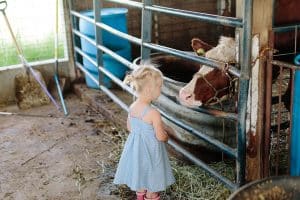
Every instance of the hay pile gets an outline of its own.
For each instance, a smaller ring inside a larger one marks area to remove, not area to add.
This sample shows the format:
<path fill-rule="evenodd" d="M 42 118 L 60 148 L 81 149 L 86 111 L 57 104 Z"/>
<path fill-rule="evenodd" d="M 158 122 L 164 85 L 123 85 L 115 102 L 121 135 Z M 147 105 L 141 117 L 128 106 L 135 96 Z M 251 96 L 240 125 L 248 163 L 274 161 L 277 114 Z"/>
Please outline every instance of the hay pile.
<path fill-rule="evenodd" d="M 288 192 L 284 190 L 284 188 L 277 186 L 272 187 L 268 188 L 262 188 L 262 187 L 258 185 L 258 186 L 249 192 L 243 192 L 241 195 L 237 196 L 239 199 L 252 200 L 290 200 L 292 196 L 292 193 L 288 193 Z"/>
<path fill-rule="evenodd" d="M 33 77 L 31 74 L 28 77 L 25 73 L 21 73 L 16 75 L 15 80 L 15 91 L 17 103 L 20 109 L 28 109 L 32 107 L 38 107 L 36 106 L 46 105 L 50 103 L 50 99 L 49 98 L 44 92 L 39 84 Z M 45 83 L 44 79 L 42 75 L 39 71 L 35 70 L 34 70 L 37 75 L 43 84 L 45 85 Z"/>
<path fill-rule="evenodd" d="M 169 199 L 192 200 L 225 200 L 231 193 L 229 189 L 215 179 L 210 176 L 202 169 L 197 166 L 193 165 L 188 165 L 179 161 L 175 158 L 171 158 L 171 163 L 176 180 L 176 183 L 164 193 L 171 198 Z M 232 179 L 234 178 L 234 172 L 230 166 L 230 165 L 223 162 L 218 162 L 216 163 L 210 164 L 210 166 L 223 174 L 228 177 Z"/>
<path fill-rule="evenodd" d="M 171 165 L 173 169 L 174 175 L 176 179 L 176 183 L 169 188 L 165 192 L 161 193 L 161 199 L 166 200 L 225 200 L 230 194 L 230 190 L 223 185 L 215 179 L 208 175 L 205 171 L 194 165 L 189 165 L 171 156 Z M 97 127 L 101 129 L 101 133 L 108 137 L 110 141 L 114 144 L 115 150 L 111 152 L 112 154 L 111 156 L 114 163 L 114 167 L 116 168 L 118 162 L 125 142 L 127 138 L 128 134 L 126 130 L 119 128 L 115 128 L 115 125 L 107 126 L 103 126 L 103 124 L 99 124 Z M 218 162 L 209 165 L 230 179 L 234 179 L 234 174 L 233 163 Z M 124 186 L 120 186 L 117 191 L 113 191 L 110 193 L 119 195 L 120 199 L 125 200 L 131 200 L 135 198 L 135 193 L 131 191 L 128 187 Z"/>

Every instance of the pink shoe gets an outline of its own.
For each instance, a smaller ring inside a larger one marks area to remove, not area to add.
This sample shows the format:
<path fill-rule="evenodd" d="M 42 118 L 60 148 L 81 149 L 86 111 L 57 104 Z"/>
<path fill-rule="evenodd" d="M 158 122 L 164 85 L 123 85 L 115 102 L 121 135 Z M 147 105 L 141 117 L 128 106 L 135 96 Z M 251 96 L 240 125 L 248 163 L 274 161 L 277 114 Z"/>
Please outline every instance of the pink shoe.
<path fill-rule="evenodd" d="M 137 198 L 137 200 L 144 200 L 144 196 L 145 198 L 146 191 L 142 192 L 136 192 Z"/>
<path fill-rule="evenodd" d="M 160 200 L 160 196 L 159 193 L 156 197 L 152 198 L 147 198 L 145 194 L 144 200 Z"/>

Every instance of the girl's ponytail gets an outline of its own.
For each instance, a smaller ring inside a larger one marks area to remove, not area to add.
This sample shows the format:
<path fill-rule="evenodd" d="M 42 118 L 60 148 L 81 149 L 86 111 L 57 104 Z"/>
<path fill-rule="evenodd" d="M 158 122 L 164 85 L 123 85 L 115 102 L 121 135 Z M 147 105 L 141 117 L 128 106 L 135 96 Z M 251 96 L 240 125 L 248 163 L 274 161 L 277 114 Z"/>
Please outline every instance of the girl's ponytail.
<path fill-rule="evenodd" d="M 162 80 L 162 74 L 153 64 L 151 65 L 141 65 L 125 77 L 123 82 L 128 85 L 129 85 L 135 90 L 138 92 L 141 92 L 145 86 L 146 85 L 150 82 L 150 83 L 154 83 L 157 82 L 158 78 L 160 80 Z"/>
<path fill-rule="evenodd" d="M 132 84 L 132 83 L 134 80 L 134 78 L 132 74 L 127 74 L 123 81 L 124 83 L 128 85 Z"/>
<path fill-rule="evenodd" d="M 127 75 L 126 76 L 123 81 L 123 82 L 128 85 L 135 90 L 137 90 L 136 79 L 136 78 L 132 73 Z"/>

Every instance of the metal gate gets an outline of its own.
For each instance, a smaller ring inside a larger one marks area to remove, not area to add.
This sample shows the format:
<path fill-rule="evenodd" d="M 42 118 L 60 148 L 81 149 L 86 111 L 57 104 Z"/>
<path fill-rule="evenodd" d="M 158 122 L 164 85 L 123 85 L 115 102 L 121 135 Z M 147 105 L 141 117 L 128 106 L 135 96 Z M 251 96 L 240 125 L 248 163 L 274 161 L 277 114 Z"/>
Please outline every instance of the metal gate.
<path fill-rule="evenodd" d="M 277 34 L 294 34 L 294 40 L 289 44 L 285 44 L 288 46 L 292 46 L 291 51 L 275 55 L 271 54 L 269 58 L 266 73 L 266 110 L 265 114 L 266 122 L 264 138 L 264 156 L 263 160 L 264 164 L 264 176 L 271 176 L 286 175 L 290 174 L 291 146 L 292 125 L 293 119 L 294 95 L 295 86 L 294 85 L 295 73 L 300 70 L 300 67 L 293 64 L 294 58 L 299 50 L 297 43 L 300 25 L 291 25 L 287 26 L 278 26 L 273 28 L 273 30 L 270 34 L 269 46 L 274 49 L 274 36 Z M 275 81 L 273 77 L 277 77 Z M 288 62 L 283 60 L 290 60 Z"/>
<path fill-rule="evenodd" d="M 133 63 L 125 59 L 104 46 L 102 42 L 101 32 L 102 29 L 141 46 L 141 53 L 142 59 L 149 59 L 151 50 L 157 51 L 173 55 L 207 65 L 213 68 L 221 68 L 228 66 L 231 74 L 239 78 L 238 109 L 237 113 L 223 113 L 217 116 L 208 110 L 201 108 L 201 112 L 217 117 L 229 118 L 237 122 L 237 147 L 233 148 L 195 129 L 166 113 L 160 110 L 163 117 L 201 139 L 217 148 L 230 157 L 236 159 L 236 179 L 235 183 L 223 176 L 186 150 L 176 144 L 172 139 L 167 142 L 181 153 L 225 184 L 232 190 L 233 190 L 245 183 L 246 137 L 246 112 L 251 64 L 251 59 L 250 57 L 252 38 L 251 34 L 252 30 L 252 0 L 243 0 L 243 19 L 239 18 L 227 17 L 192 11 L 176 9 L 153 4 L 151 0 L 144 0 L 140 2 L 129 0 L 107 0 L 105 1 L 121 4 L 143 10 L 142 11 L 141 39 L 119 31 L 102 23 L 101 22 L 100 10 L 102 7 L 103 0 L 93 0 L 94 19 L 87 17 L 72 9 L 72 0 L 69 0 L 70 12 L 73 28 L 72 27 L 74 50 L 75 62 L 76 66 L 96 83 L 102 91 L 125 110 L 128 111 L 128 106 L 100 82 L 93 77 L 78 61 L 78 55 L 82 56 L 99 69 L 100 81 L 104 73 L 108 77 L 124 90 L 134 95 L 134 91 L 103 67 L 102 53 L 106 53 L 118 61 L 131 69 L 136 67 Z M 235 66 L 229 65 L 225 63 L 199 56 L 195 56 L 179 50 L 157 44 L 151 43 L 151 38 L 152 16 L 154 12 L 199 20 L 214 24 L 232 27 L 239 28 L 239 45 L 240 43 L 239 52 L 239 69 Z M 85 40 L 97 48 L 97 62 L 75 45 L 78 38 Z M 94 24 L 96 36 L 94 40 L 79 32 L 78 19 L 82 19 Z"/>

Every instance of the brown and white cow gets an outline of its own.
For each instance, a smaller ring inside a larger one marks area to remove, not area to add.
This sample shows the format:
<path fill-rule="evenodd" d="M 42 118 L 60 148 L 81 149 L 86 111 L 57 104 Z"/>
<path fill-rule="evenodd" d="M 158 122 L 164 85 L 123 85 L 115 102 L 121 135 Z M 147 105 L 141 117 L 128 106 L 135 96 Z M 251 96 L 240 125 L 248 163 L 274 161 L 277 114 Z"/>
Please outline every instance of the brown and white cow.
<path fill-rule="evenodd" d="M 229 93 L 231 77 L 226 71 L 218 69 L 214 69 L 210 67 L 203 65 L 200 69 L 194 76 L 192 80 L 184 87 L 180 90 L 179 95 L 179 99 L 181 103 L 186 106 L 198 106 L 215 103 L 217 99 L 224 99 Z M 208 50 L 205 54 L 205 57 L 227 63 L 235 62 L 236 54 L 236 43 L 234 38 L 221 36 L 219 42 L 217 46 L 210 49 L 210 46 L 198 39 L 192 39 L 192 45 L 193 49 L 197 52 L 199 52 L 199 49 L 203 49 L 201 52 Z"/>
<path fill-rule="evenodd" d="M 200 106 L 204 104 L 210 104 L 212 99 L 214 96 L 220 99 L 224 98 L 230 92 L 227 90 L 220 91 L 223 88 L 229 87 L 230 83 L 229 79 L 230 79 L 224 71 L 203 66 L 194 76 L 192 80 L 184 87 L 180 90 L 179 95 L 180 102 L 184 105 L 189 106 Z M 218 45 L 213 48 L 208 44 L 198 39 L 193 39 L 192 44 L 193 50 L 200 55 L 205 55 L 205 57 L 227 62 L 235 61 L 236 45 L 234 39 L 226 37 L 221 37 Z M 300 5 L 299 0 L 276 0 L 275 3 L 274 22 L 275 26 L 281 25 L 296 24 L 300 24 L 300 16 L 298 13 L 300 9 Z M 295 36 L 294 32 L 290 32 L 282 34 L 284 33 L 275 34 L 274 45 L 279 54 L 289 52 L 294 49 L 294 44 Z M 290 110 L 290 97 L 291 89 L 290 82 L 288 88 L 282 98 L 287 109 Z M 272 68 L 273 72 L 273 80 L 276 79 L 279 74 L 279 67 L 275 66 Z M 272 98 L 272 103 L 277 103 L 280 96 L 276 96 Z M 292 62 L 290 58 L 283 58 L 284 61 Z M 297 34 L 297 44 L 300 40 L 300 34 Z M 298 52 L 300 50 L 299 44 L 297 50 Z M 219 92 L 216 96 L 216 90 L 221 92 Z M 206 79 L 202 79 L 204 75 Z"/>

